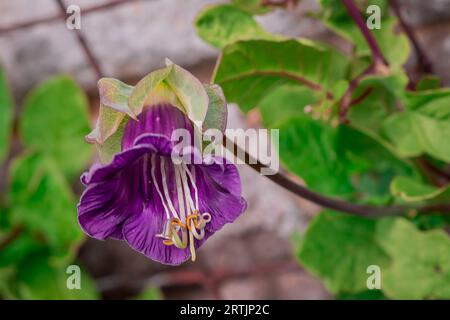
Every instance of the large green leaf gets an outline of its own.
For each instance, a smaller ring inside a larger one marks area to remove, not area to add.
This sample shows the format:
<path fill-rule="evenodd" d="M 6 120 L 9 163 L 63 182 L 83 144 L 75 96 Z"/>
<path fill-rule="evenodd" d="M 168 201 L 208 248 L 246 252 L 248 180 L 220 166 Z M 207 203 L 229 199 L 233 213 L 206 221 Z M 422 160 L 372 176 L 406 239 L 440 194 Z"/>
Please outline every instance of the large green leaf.
<path fill-rule="evenodd" d="M 408 109 L 416 111 L 424 115 L 435 118 L 441 120 L 450 120 L 450 96 L 445 96 L 443 97 L 437 97 L 428 101 L 424 102 L 419 105 L 411 103 L 411 105 L 408 105 Z"/>
<path fill-rule="evenodd" d="M 385 76 L 375 76 L 371 75 L 363 78 L 353 94 L 353 98 L 356 102 L 351 107 L 347 115 L 350 122 L 351 126 L 368 135 L 379 142 L 393 153 L 399 156 L 391 143 L 383 136 L 381 124 L 387 117 L 403 108 L 406 99 L 405 94 L 405 90 L 408 79 L 404 71 L 396 70 Z M 365 99 L 358 99 L 363 96 Z"/>
<path fill-rule="evenodd" d="M 417 84 L 415 90 L 420 91 L 424 91 L 438 89 L 441 87 L 441 78 L 437 76 L 433 75 L 424 75 Z"/>
<path fill-rule="evenodd" d="M 343 55 L 332 49 L 315 44 L 305 40 L 270 41 L 266 40 L 242 41 L 225 47 L 214 77 L 214 82 L 222 86 L 228 101 L 238 103 L 242 110 L 248 111 L 257 105 L 264 95 L 283 84 L 290 83 L 305 85 L 321 92 L 325 96 L 325 90 L 329 89 L 340 80 L 345 79 L 348 65 L 348 61 Z"/>
<path fill-rule="evenodd" d="M 5 157 L 8 151 L 11 132 L 12 127 L 13 107 L 11 95 L 7 84 L 5 72 L 3 70 L 0 65 L 0 165 Z"/>
<path fill-rule="evenodd" d="M 399 154 L 405 157 L 413 157 L 418 156 L 424 153 L 443 161 L 450 162 L 450 119 L 442 119 L 424 114 L 419 112 L 409 111 L 406 111 L 389 116 L 382 124 L 383 131 L 398 151 Z"/>
<path fill-rule="evenodd" d="M 400 299 L 450 299 L 450 240 L 447 234 L 441 230 L 435 230 L 423 232 L 419 231 L 412 223 L 404 219 L 396 219 L 385 219 L 380 222 L 377 227 L 376 239 L 387 253 L 393 258 L 391 264 L 388 268 L 382 269 L 382 289 L 389 298 Z"/>
<path fill-rule="evenodd" d="M 198 35 L 205 41 L 218 48 L 222 48 L 229 44 L 242 40 L 261 39 L 269 39 L 274 38 L 274 36 L 265 31 L 254 19 L 252 15 L 242 10 L 235 6 L 227 4 L 222 4 L 208 7 L 199 14 L 195 23 Z"/>
<path fill-rule="evenodd" d="M 93 282 L 85 270 L 81 269 L 80 276 L 80 289 L 69 289 L 66 284 L 67 280 L 70 275 L 66 273 L 67 266 L 52 266 L 44 252 L 40 252 L 32 255 L 25 261 L 18 266 L 16 276 L 13 283 L 11 285 L 18 299 L 35 300 L 76 300 L 80 299 L 85 300 L 97 299 L 97 293 Z"/>
<path fill-rule="evenodd" d="M 365 134 L 349 126 L 343 125 L 338 127 L 336 141 L 339 161 L 345 164 L 346 168 L 356 192 L 354 197 L 356 201 L 361 202 L 379 205 L 388 205 L 392 199 L 390 188 L 391 181 L 396 175 L 410 176 L 414 177 L 419 175 L 412 165 L 398 158 L 384 146 L 376 140 Z"/>
<path fill-rule="evenodd" d="M 344 125 L 333 128 L 324 122 L 313 119 L 299 110 L 295 113 L 295 108 L 288 109 L 287 115 L 292 119 L 282 122 L 277 122 L 276 126 L 280 129 L 279 140 L 280 159 L 287 169 L 303 178 L 307 185 L 316 191 L 323 193 L 347 198 L 361 203 L 386 204 L 391 201 L 390 184 L 392 178 L 399 175 L 414 177 L 418 175 L 413 166 L 395 156 L 385 146 L 369 136 L 351 127 Z M 268 111 L 266 116 L 269 120 L 272 114 L 274 119 L 282 118 L 284 113 L 275 117 L 276 111 Z M 290 100 L 290 105 L 294 106 L 297 100 Z M 270 97 L 281 90 L 276 90 Z"/>
<path fill-rule="evenodd" d="M 277 125 L 293 117 L 305 115 L 305 107 L 314 105 L 318 102 L 319 98 L 317 94 L 312 90 L 306 87 L 290 84 L 277 87 L 263 98 L 259 104 L 258 108 L 261 114 L 264 126 L 272 128 L 277 128 Z"/>
<path fill-rule="evenodd" d="M 416 180 L 409 177 L 400 176 L 394 179 L 391 184 L 391 190 L 394 195 L 405 201 L 411 202 L 426 201 L 440 202 L 442 203 L 446 202 L 450 202 L 450 186 L 438 188 Z"/>
<path fill-rule="evenodd" d="M 320 277 L 331 292 L 336 293 L 357 293 L 367 289 L 366 283 L 368 276 L 367 267 L 371 265 L 378 265 L 382 269 L 389 264 L 389 258 L 375 240 L 376 221 L 359 217 L 325 211 L 315 217 L 309 226 L 300 244 L 297 255 L 302 265 L 310 272 Z"/>
<path fill-rule="evenodd" d="M 26 98 L 20 124 L 21 134 L 26 146 L 43 152 L 53 157 L 58 165 L 66 176 L 71 179 L 86 167 L 91 156 L 91 147 L 84 142 L 84 137 L 90 130 L 87 99 L 82 90 L 69 76 L 57 76 L 44 82 L 31 92 Z"/>
<path fill-rule="evenodd" d="M 25 259 L 30 253 L 42 250 L 45 246 L 45 244 L 39 241 L 38 237 L 33 237 L 32 233 L 22 229 L 19 236 L 11 242 L 4 248 L 0 252 L 0 268 L 9 267 L 13 267 Z"/>
<path fill-rule="evenodd" d="M 429 90 L 423 91 L 416 91 L 410 92 L 409 90 L 406 94 L 406 104 L 410 110 L 415 110 L 429 103 L 440 99 L 449 98 L 450 96 L 450 88 L 442 88 L 440 89 Z"/>
<path fill-rule="evenodd" d="M 298 116 L 280 125 L 279 144 L 280 159 L 287 169 L 299 176 L 304 180 L 309 187 L 316 191 L 330 195 L 349 197 L 354 191 L 349 178 L 347 170 L 344 163 L 340 162 L 336 150 L 336 139 L 335 130 L 327 124 L 312 119 L 306 116 Z"/>
<path fill-rule="evenodd" d="M 76 201 L 68 185 L 55 162 L 48 156 L 40 154 L 28 154 L 15 159 L 12 165 L 10 196 L 11 201 L 14 205 L 11 209 L 12 222 L 16 225 L 22 225 L 27 230 L 35 234 L 51 248 L 55 257 L 66 260 L 73 256 L 75 249 L 83 238 L 83 234 L 80 229 L 77 221 L 76 206 Z"/>

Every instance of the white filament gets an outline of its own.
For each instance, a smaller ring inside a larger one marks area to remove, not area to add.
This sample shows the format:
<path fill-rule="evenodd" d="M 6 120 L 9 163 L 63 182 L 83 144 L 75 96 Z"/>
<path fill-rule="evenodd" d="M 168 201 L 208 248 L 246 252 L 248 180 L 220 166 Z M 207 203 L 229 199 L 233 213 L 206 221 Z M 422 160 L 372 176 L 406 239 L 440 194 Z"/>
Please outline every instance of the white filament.
<path fill-rule="evenodd" d="M 155 161 L 156 155 L 154 154 L 152 154 L 151 159 L 151 175 L 155 185 L 157 191 L 159 195 L 164 208 L 166 214 L 167 220 L 170 220 L 170 214 L 168 209 L 165 203 L 165 200 L 160 190 L 158 183 L 156 179 L 155 172 Z"/>
<path fill-rule="evenodd" d="M 209 222 L 211 218 L 210 214 L 205 213 L 201 216 L 189 220 L 189 226 L 187 225 L 189 216 L 198 215 L 199 206 L 198 189 L 195 183 L 195 171 L 192 173 L 186 164 L 174 165 L 174 173 L 179 212 L 178 213 L 170 196 L 166 170 L 166 165 L 164 157 L 161 157 L 160 165 L 162 190 L 161 190 L 155 174 L 156 166 L 156 155 L 151 155 L 151 176 L 154 182 L 158 194 L 162 202 L 169 226 L 173 218 L 179 219 L 185 226 L 183 231 L 183 237 L 185 237 L 187 232 L 192 261 L 196 259 L 195 246 L 195 239 L 200 240 L 204 238 L 205 234 L 204 225 Z M 172 234 L 172 241 L 178 248 L 177 241 L 173 238 L 176 236 Z M 181 226 L 177 226 L 172 232 L 178 232 Z M 171 234 L 162 234 L 157 236 L 168 236 Z M 148 159 L 145 161 L 147 166 Z M 190 191 L 192 187 L 193 192 Z"/>
<path fill-rule="evenodd" d="M 186 216 L 184 199 L 183 195 L 184 195 L 183 189 L 181 183 L 181 170 L 180 166 L 176 165 L 174 166 L 175 170 L 175 175 L 177 190 L 178 201 L 181 219 L 181 220 L 184 224 L 186 221 Z"/>
<path fill-rule="evenodd" d="M 165 169 L 165 161 L 164 157 L 161 157 L 161 165 L 160 163 L 162 178 L 162 182 L 164 193 L 165 194 L 167 203 L 171 211 L 173 216 L 178 219 L 179 219 L 179 217 L 171 200 L 171 198 L 169 194 L 167 183 L 167 179 Z"/>
<path fill-rule="evenodd" d="M 198 191 L 197 187 L 195 183 L 195 180 L 192 173 L 189 170 L 186 164 L 182 164 L 185 171 L 189 177 L 190 179 L 191 185 L 193 186 L 195 198 L 196 204 L 195 203 L 197 211 L 199 207 L 198 195 Z M 193 170 L 195 174 L 195 167 L 193 167 Z"/>
<path fill-rule="evenodd" d="M 192 199 L 189 186 L 186 175 L 186 170 L 181 170 L 181 176 L 185 195 L 190 206 L 191 212 L 195 210 L 196 210 L 193 199 Z"/>

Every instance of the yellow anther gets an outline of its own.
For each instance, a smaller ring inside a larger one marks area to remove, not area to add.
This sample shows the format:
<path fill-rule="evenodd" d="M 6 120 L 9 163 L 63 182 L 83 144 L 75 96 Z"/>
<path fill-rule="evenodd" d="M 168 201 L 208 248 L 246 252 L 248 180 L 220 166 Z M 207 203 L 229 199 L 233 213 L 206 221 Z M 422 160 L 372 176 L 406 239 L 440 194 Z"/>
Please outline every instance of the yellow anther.
<path fill-rule="evenodd" d="M 163 240 L 163 244 L 168 245 L 166 246 L 170 246 L 174 244 L 175 243 L 171 240 Z"/>
<path fill-rule="evenodd" d="M 174 226 L 179 226 L 183 229 L 187 228 L 186 227 L 186 225 L 178 219 L 176 218 L 174 218 L 171 223 L 173 227 Z"/>

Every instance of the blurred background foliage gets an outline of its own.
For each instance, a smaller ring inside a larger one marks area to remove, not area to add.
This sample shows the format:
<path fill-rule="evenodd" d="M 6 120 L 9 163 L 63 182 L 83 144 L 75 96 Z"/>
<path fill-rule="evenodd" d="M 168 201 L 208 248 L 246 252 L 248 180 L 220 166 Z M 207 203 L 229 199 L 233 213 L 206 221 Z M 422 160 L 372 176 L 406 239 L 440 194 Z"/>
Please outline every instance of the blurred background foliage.
<path fill-rule="evenodd" d="M 373 3 L 381 8 L 381 29 L 371 30 L 388 64 L 381 72 L 364 75 L 351 93 L 352 105 L 347 115 L 348 123 L 339 123 L 339 105 L 352 80 L 371 65 L 372 57 L 365 40 L 340 1 L 322 0 L 320 10 L 311 15 L 353 45 L 350 53 L 307 39 L 293 39 L 269 33 L 254 18 L 275 9 L 262 0 L 233 1 L 207 7 L 199 13 L 194 23 L 198 36 L 222 52 L 212 82 L 221 85 L 229 102 L 236 103 L 244 114 L 258 113 L 263 127 L 280 129 L 279 154 L 283 167 L 315 191 L 357 203 L 383 206 L 397 204 L 449 204 L 450 198 L 449 181 L 428 173 L 422 164 L 426 163 L 440 172 L 447 172 L 450 156 L 450 89 L 441 87 L 437 77 L 426 74 L 413 86 L 403 66 L 412 52 L 406 35 L 394 30 L 399 21 L 389 12 L 387 0 L 356 0 L 362 15 L 367 16 L 365 8 Z M 87 98 L 81 87 L 69 75 L 57 75 L 40 83 L 27 94 L 18 114 L 14 115 L 14 103 L 5 73 L 0 67 L 0 163 L 9 170 L 2 177 L 0 200 L 0 299 L 96 299 L 101 297 L 96 284 L 86 272 L 82 272 L 82 290 L 66 289 L 67 267 L 72 264 L 81 265 L 77 253 L 85 238 L 77 223 L 76 206 L 80 192 L 78 177 L 93 160 L 93 149 L 83 141 L 91 126 Z M 325 210 L 313 218 L 305 232 L 292 240 L 297 261 L 309 272 L 319 277 L 332 295 L 340 299 L 450 299 L 450 240 L 448 236 L 448 215 L 438 212 L 405 211 L 401 216 L 370 219 Z M 368 290 L 366 285 L 368 265 L 378 265 L 382 271 L 382 290 Z M 162 294 L 150 285 L 135 298 L 142 299 L 160 299 Z M 13 144 L 18 145 L 18 152 L 12 152 Z M 298 1 L 286 1 L 293 5 Z"/>
<path fill-rule="evenodd" d="M 352 54 L 346 55 L 331 47 L 303 39 L 291 39 L 269 34 L 258 25 L 253 15 L 261 12 L 264 1 L 252 1 L 251 9 L 238 2 L 208 7 L 197 17 L 196 26 L 199 36 L 208 43 L 223 50 L 212 81 L 222 86 L 228 101 L 237 103 L 243 112 L 258 110 L 266 127 L 280 129 L 279 154 L 284 167 L 299 177 L 312 189 L 323 194 L 339 197 L 353 202 L 376 205 L 440 203 L 448 205 L 450 190 L 447 179 L 443 182 L 432 180 L 417 162 L 422 161 L 431 162 L 441 170 L 447 170 L 450 158 L 450 89 L 437 87 L 435 82 L 425 80 L 414 88 L 408 87 L 408 77 L 403 67 L 410 54 L 410 44 L 404 33 L 393 32 L 397 19 L 389 13 L 387 0 L 354 1 L 367 19 L 366 7 L 374 5 L 381 9 L 381 28 L 371 31 L 388 63 L 383 70 L 360 75 L 351 94 L 353 104 L 350 109 L 347 122 L 339 122 L 338 111 L 343 97 L 354 78 L 374 62 L 366 40 L 341 1 L 321 0 L 322 10 L 315 15 L 329 28 L 352 43 Z M 399 217 L 369 219 L 326 210 L 314 218 L 301 239 L 296 241 L 298 260 L 306 269 L 320 277 L 329 291 L 341 298 L 450 299 L 450 240 L 445 229 L 449 220 L 445 214 L 407 210 Z M 367 292 L 367 268 L 371 265 L 380 266 L 382 276 L 382 291 Z M 359 99 L 369 89 L 368 94 Z"/>

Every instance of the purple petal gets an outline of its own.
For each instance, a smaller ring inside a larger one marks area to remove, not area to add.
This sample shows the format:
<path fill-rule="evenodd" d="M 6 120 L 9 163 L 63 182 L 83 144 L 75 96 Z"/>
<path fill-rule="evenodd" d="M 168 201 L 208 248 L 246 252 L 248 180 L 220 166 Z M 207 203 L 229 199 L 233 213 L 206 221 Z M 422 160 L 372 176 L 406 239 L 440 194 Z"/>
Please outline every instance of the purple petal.
<path fill-rule="evenodd" d="M 80 225 L 85 232 L 90 236 L 102 240 L 111 236 L 120 239 L 121 224 L 131 215 L 142 210 L 144 196 L 142 184 L 142 160 L 137 160 L 148 150 L 141 148 L 142 149 L 129 150 L 116 156 L 111 164 L 103 167 L 97 167 L 96 171 L 91 172 L 85 179 L 88 186 L 82 195 L 78 207 L 78 217 Z"/>
<path fill-rule="evenodd" d="M 181 111 L 170 105 L 160 105 L 146 108 L 140 116 L 139 121 L 130 120 L 127 125 L 123 141 L 123 151 L 115 156 L 109 165 L 93 165 L 90 171 L 82 176 L 82 181 L 87 187 L 81 198 L 78 206 L 79 222 L 83 230 L 89 235 L 98 239 L 105 239 L 109 237 L 126 241 L 131 247 L 152 259 L 165 264 L 177 265 L 187 260 L 191 255 L 189 248 L 183 249 L 165 245 L 162 238 L 156 236 L 161 233 L 168 218 L 161 197 L 166 198 L 157 191 L 156 185 L 162 190 L 164 172 L 168 195 L 172 202 L 176 212 L 180 213 L 174 165 L 170 157 L 176 145 L 171 139 L 172 130 L 183 128 L 192 131 L 192 127 L 188 119 Z M 206 226 L 204 239 L 195 241 L 195 248 L 199 248 L 205 240 L 225 224 L 233 221 L 246 209 L 246 202 L 241 196 L 242 191 L 237 167 L 218 158 L 213 158 L 212 162 L 188 165 L 191 172 L 195 174 L 195 181 L 198 191 L 199 205 L 201 213 L 211 213 L 211 220 Z M 183 149 L 182 153 L 198 160 L 202 156 L 194 149 Z M 191 186 L 192 195 L 195 189 Z M 164 171 L 160 165 L 164 163 Z"/>
<path fill-rule="evenodd" d="M 211 221 L 206 225 L 206 230 L 211 233 L 215 232 L 222 228 L 226 223 L 230 223 L 234 221 L 246 210 L 247 204 L 241 195 L 241 185 L 239 173 L 235 165 L 228 163 L 224 159 L 222 165 L 219 160 L 215 164 L 196 166 L 196 183 L 199 193 L 199 204 L 201 212 L 209 212 L 212 217 Z"/>
<path fill-rule="evenodd" d="M 177 108 L 169 104 L 162 104 L 158 105 L 145 107 L 142 113 L 138 117 L 138 121 L 130 119 L 125 128 L 122 143 L 122 151 L 131 148 L 135 145 L 135 140 L 142 135 L 150 133 L 167 137 L 170 140 L 173 131 L 180 128 L 187 129 L 191 134 L 193 130 L 192 124 L 183 112 Z"/>
<path fill-rule="evenodd" d="M 143 254 L 153 260 L 164 264 L 173 265 L 178 265 L 189 259 L 191 255 L 188 248 L 184 249 L 177 249 L 174 245 L 168 246 L 163 243 L 163 239 L 155 236 L 162 230 L 165 219 L 163 216 L 164 212 L 163 208 L 154 205 L 148 207 L 142 212 L 131 217 L 124 223 L 123 230 L 124 237 L 128 244 L 135 250 Z"/>

